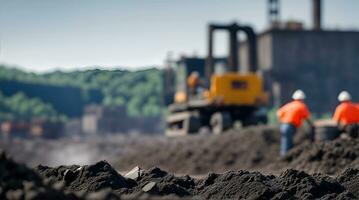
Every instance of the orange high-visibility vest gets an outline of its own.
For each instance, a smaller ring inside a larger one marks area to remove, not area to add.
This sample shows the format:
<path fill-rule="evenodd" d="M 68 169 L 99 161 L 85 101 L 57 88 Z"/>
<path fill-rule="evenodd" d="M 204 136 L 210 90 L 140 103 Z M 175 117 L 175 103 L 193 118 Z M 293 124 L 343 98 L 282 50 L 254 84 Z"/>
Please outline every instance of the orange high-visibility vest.
<path fill-rule="evenodd" d="M 333 120 L 334 120 L 341 123 L 341 124 L 346 125 L 352 124 L 359 123 L 359 109 L 356 105 L 349 101 L 346 101 L 337 106 L 337 107 L 333 116 Z"/>
<path fill-rule="evenodd" d="M 304 103 L 304 102 L 297 100 L 295 100 L 285 105 L 278 110 L 277 115 L 281 123 L 288 123 L 292 124 L 297 128 L 301 126 L 303 122 L 303 120 L 308 119 L 310 115 L 310 113 L 307 107 Z"/>
<path fill-rule="evenodd" d="M 196 88 L 199 82 L 199 77 L 193 76 L 190 75 L 187 80 L 187 83 L 190 88 Z"/>

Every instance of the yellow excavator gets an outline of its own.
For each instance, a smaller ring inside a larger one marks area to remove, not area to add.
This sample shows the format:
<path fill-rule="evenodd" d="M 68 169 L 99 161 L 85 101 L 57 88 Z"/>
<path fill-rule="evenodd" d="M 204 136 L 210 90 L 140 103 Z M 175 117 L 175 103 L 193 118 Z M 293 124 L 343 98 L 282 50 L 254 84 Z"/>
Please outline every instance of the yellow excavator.
<path fill-rule="evenodd" d="M 219 134 L 232 127 L 236 121 L 241 121 L 242 127 L 267 122 L 266 113 L 259 114 L 260 109 L 265 107 L 268 102 L 268 96 L 264 89 L 264 82 L 261 76 L 257 72 L 256 36 L 252 28 L 248 26 L 240 26 L 234 23 L 229 25 L 221 25 L 213 24 L 209 25 L 208 33 L 209 37 L 208 44 L 208 55 L 205 64 L 205 76 L 203 82 L 207 83 L 203 91 L 196 95 L 189 94 L 188 86 L 175 87 L 180 89 L 175 92 L 174 103 L 168 106 L 168 115 L 166 121 L 166 136 L 178 136 L 198 133 L 202 127 L 209 127 L 212 133 Z M 216 30 L 228 31 L 229 35 L 229 54 L 225 72 L 215 73 L 213 53 L 213 37 Z M 238 32 L 243 32 L 247 35 L 247 40 L 249 68 L 249 72 L 239 72 L 239 66 L 238 49 L 239 45 L 238 38 Z"/>

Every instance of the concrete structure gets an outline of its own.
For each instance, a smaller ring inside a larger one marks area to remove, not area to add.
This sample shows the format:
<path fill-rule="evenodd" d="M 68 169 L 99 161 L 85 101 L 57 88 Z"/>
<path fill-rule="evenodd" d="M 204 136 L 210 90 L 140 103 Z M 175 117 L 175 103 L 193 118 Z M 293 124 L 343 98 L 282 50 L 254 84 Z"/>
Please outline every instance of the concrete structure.
<path fill-rule="evenodd" d="M 163 130 L 163 126 L 161 117 L 144 117 L 146 116 L 134 117 L 128 116 L 125 106 L 108 106 L 96 105 L 86 106 L 82 120 L 82 133 L 89 135 L 108 134 L 118 134 L 116 133 L 125 134 L 137 133 L 152 134 L 161 133 Z"/>
<path fill-rule="evenodd" d="M 114 133 L 119 133 L 127 131 L 129 123 L 125 123 L 127 118 L 125 107 L 122 106 L 112 107 L 94 105 L 85 107 L 84 114 L 82 118 L 82 131 L 86 134 L 93 135 L 97 134 Z"/>
<path fill-rule="evenodd" d="M 64 129 L 64 124 L 61 122 L 53 122 L 45 120 L 33 120 L 30 125 L 30 130 L 31 136 L 36 137 L 48 138 L 53 139 L 59 138 L 64 136 L 63 127 Z"/>
<path fill-rule="evenodd" d="M 64 124 L 64 136 L 74 136 L 81 135 L 83 133 L 82 128 L 82 118 L 74 118 L 67 120 Z"/>
<path fill-rule="evenodd" d="M 302 30 L 269 30 L 257 36 L 258 52 L 258 64 L 259 70 L 263 73 L 273 97 L 273 104 L 281 104 L 289 100 L 292 92 L 298 88 L 302 89 L 307 93 L 309 106 L 314 111 L 319 113 L 332 112 L 337 102 L 337 95 L 341 90 L 346 89 L 352 93 L 354 100 L 359 101 L 359 93 L 357 89 L 359 82 L 359 32 L 355 31 L 324 31 Z M 249 67 L 247 59 L 246 50 L 247 46 L 246 42 L 242 42 L 239 46 L 240 61 L 241 71 L 247 72 Z"/>

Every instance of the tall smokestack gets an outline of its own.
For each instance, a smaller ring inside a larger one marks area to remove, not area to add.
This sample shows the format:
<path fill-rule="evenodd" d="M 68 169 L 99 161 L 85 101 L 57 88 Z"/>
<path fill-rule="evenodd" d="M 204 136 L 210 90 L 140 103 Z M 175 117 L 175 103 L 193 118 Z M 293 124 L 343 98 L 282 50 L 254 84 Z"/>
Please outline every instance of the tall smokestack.
<path fill-rule="evenodd" d="M 312 1 L 313 3 L 313 16 L 314 30 L 321 30 L 321 14 L 322 16 L 321 9 L 321 0 L 314 0 Z"/>

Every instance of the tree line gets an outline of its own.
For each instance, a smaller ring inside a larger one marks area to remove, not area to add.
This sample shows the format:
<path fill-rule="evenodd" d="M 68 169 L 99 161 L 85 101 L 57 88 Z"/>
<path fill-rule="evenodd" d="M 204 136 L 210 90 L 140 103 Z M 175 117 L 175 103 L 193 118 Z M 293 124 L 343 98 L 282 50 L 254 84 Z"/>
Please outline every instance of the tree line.
<path fill-rule="evenodd" d="M 125 106 L 127 113 L 131 116 L 158 116 L 162 113 L 161 103 L 162 81 L 161 71 L 155 68 L 151 68 L 143 70 L 132 71 L 126 70 L 106 70 L 96 69 L 72 71 L 70 72 L 57 71 L 46 73 L 38 73 L 26 72 L 16 68 L 12 68 L 4 66 L 0 66 L 0 80 L 11 80 L 19 82 L 32 83 L 45 85 L 68 86 L 77 87 L 83 89 L 95 89 L 100 90 L 103 95 L 101 105 L 116 106 Z M 63 113 L 58 113 L 50 104 L 43 101 L 39 98 L 28 97 L 21 91 L 11 96 L 0 95 L 0 119 L 25 119 L 33 117 L 54 118 L 64 118 Z"/>

